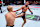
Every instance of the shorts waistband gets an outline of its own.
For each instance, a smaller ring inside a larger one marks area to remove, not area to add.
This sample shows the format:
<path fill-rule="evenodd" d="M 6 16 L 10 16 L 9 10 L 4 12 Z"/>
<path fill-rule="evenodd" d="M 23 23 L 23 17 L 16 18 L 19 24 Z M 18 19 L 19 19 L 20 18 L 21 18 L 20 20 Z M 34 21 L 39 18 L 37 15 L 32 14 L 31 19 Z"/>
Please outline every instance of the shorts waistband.
<path fill-rule="evenodd" d="M 9 26 L 11 25 L 7 25 L 5 26 Z M 13 26 L 14 26 L 14 25 L 13 24 Z"/>
<path fill-rule="evenodd" d="M 24 13 L 26 12 L 22 12 L 20 13 Z"/>

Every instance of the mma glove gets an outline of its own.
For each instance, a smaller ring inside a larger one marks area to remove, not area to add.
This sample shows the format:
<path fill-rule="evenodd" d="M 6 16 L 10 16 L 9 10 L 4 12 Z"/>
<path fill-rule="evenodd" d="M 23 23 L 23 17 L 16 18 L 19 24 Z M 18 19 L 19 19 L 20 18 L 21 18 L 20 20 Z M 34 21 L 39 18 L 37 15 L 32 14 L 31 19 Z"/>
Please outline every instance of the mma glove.
<path fill-rule="evenodd" d="M 33 12 L 30 13 L 33 14 Z"/>
<path fill-rule="evenodd" d="M 15 12 L 17 11 L 12 11 Z"/>

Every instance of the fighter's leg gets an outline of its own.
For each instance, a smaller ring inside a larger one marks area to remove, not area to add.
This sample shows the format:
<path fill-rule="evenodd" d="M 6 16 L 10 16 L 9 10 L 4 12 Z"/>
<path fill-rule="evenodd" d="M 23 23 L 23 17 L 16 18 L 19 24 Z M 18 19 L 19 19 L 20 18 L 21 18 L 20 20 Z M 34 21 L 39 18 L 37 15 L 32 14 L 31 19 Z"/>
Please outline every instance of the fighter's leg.
<path fill-rule="evenodd" d="M 19 17 L 23 16 L 24 13 L 20 13 L 20 14 L 15 17 Z"/>
<path fill-rule="evenodd" d="M 23 27 L 26 22 L 26 18 L 22 20 L 24 20 L 24 21 L 22 25 L 22 27 Z"/>

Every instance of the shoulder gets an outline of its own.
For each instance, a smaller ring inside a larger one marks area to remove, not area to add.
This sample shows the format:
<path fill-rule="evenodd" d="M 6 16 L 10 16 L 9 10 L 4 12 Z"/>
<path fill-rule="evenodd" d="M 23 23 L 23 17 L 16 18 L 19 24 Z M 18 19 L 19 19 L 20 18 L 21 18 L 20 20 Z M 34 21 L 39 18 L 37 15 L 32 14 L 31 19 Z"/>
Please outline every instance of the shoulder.
<path fill-rule="evenodd" d="M 29 10 L 29 5 L 28 8 Z"/>
<path fill-rule="evenodd" d="M 8 13 L 6 13 L 5 16 L 6 17 Z"/>
<path fill-rule="evenodd" d="M 13 15 L 17 14 L 15 13 L 17 12 L 12 12 Z"/>
<path fill-rule="evenodd" d="M 14 11 L 11 13 L 16 13 L 16 11 Z"/>
<path fill-rule="evenodd" d="M 4 15 L 7 16 L 9 14 L 7 13 Z"/>
<path fill-rule="evenodd" d="M 16 12 L 13 13 L 16 14 Z"/>
<path fill-rule="evenodd" d="M 29 8 L 29 5 L 28 6 Z"/>

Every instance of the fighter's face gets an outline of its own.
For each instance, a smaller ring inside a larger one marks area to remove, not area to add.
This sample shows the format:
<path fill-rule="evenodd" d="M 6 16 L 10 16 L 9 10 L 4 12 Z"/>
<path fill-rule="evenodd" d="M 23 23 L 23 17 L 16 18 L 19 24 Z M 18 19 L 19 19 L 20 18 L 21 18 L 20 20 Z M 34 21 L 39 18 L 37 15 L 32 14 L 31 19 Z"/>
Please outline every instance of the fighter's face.
<path fill-rule="evenodd" d="M 29 2 L 26 2 L 25 5 L 29 5 Z"/>

